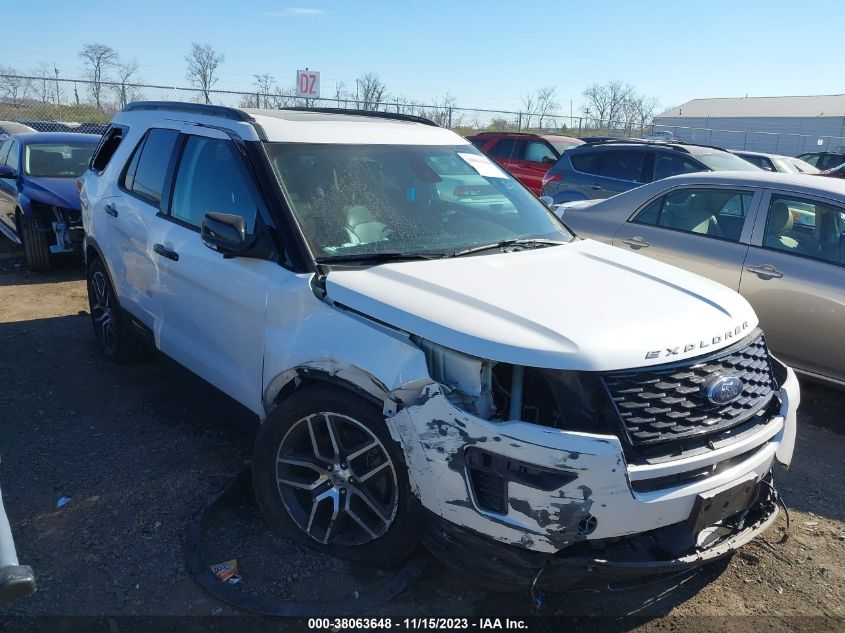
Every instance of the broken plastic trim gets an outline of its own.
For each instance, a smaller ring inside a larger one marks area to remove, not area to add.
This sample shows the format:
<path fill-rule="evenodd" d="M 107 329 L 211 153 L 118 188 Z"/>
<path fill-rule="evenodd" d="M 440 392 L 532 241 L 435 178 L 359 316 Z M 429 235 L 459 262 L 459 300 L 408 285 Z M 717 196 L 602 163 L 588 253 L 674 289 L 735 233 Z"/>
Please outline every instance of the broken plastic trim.
<path fill-rule="evenodd" d="M 206 513 L 214 507 L 242 495 L 251 493 L 251 469 L 247 467 L 242 470 L 229 485 L 209 501 L 188 526 L 185 534 L 184 551 L 186 568 L 200 585 L 216 598 L 235 607 L 260 614 L 287 617 L 329 617 L 349 615 L 377 608 L 409 588 L 426 569 L 429 561 L 428 556 L 419 548 L 395 574 L 359 596 L 337 601 L 322 601 L 318 603 L 305 603 L 287 600 L 278 600 L 250 593 L 242 589 L 242 583 L 231 585 L 220 581 L 212 572 L 203 556 L 202 539 L 202 528 Z"/>

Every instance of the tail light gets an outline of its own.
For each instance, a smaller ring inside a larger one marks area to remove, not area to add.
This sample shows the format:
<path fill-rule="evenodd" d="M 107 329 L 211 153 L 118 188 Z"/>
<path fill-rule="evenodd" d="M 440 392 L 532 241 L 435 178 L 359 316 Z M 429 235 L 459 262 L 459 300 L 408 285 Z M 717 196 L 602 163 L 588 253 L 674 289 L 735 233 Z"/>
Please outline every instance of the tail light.
<path fill-rule="evenodd" d="M 558 173 L 552 173 L 551 170 L 546 172 L 542 178 L 542 185 L 544 189 L 549 183 L 554 182 L 558 182 L 563 180 L 563 175 Z"/>

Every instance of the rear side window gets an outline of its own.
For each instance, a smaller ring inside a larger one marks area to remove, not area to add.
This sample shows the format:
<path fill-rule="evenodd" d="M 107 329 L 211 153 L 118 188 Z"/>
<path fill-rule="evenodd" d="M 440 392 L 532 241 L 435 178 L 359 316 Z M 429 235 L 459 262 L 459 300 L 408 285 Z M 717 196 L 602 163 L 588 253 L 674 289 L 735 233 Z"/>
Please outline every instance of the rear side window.
<path fill-rule="evenodd" d="M 735 241 L 739 240 L 747 212 L 754 194 L 749 191 L 743 191 L 709 188 L 707 189 L 681 189 L 670 192 L 647 205 L 634 219 L 634 223 L 662 227 L 682 232 L 691 233 Z"/>
<path fill-rule="evenodd" d="M 156 206 L 160 206 L 161 196 L 170 162 L 179 133 L 175 130 L 151 129 L 135 150 L 123 178 L 123 188 L 143 198 Z"/>
<path fill-rule="evenodd" d="M 499 158 L 521 160 L 524 149 L 524 143 L 513 139 L 502 139 L 496 143 L 489 153 L 493 156 Z"/>
<path fill-rule="evenodd" d="M 594 174 L 598 174 L 599 161 L 600 155 L 596 152 L 580 152 L 576 153 L 568 154 L 575 170 L 586 173 Z"/>
<path fill-rule="evenodd" d="M 115 152 L 121 143 L 128 129 L 120 126 L 112 126 L 107 130 L 92 157 L 90 167 L 94 172 L 101 173 L 105 169 Z"/>
<path fill-rule="evenodd" d="M 628 151 L 605 152 L 600 168 L 599 175 L 620 180 L 642 182 L 643 163 L 645 156 L 644 152 Z"/>
<path fill-rule="evenodd" d="M 701 165 L 681 156 L 663 153 L 657 153 L 655 157 L 654 174 L 653 179 L 658 180 L 672 176 L 681 174 L 705 171 Z"/>
<path fill-rule="evenodd" d="M 472 144 L 479 149 L 482 149 L 485 144 L 487 143 L 487 139 L 481 138 L 479 139 L 475 139 L 471 140 Z"/>

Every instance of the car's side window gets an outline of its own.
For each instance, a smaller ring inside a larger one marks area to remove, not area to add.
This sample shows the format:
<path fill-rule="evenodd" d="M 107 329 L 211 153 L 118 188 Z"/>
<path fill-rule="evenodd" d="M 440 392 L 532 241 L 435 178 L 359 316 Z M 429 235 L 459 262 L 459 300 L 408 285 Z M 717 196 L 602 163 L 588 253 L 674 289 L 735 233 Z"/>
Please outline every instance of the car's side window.
<path fill-rule="evenodd" d="M 20 171 L 20 145 L 17 140 L 13 140 L 9 149 L 9 153 L 6 158 L 6 165 L 10 167 L 16 171 Z"/>
<path fill-rule="evenodd" d="M 598 172 L 600 162 L 600 154 L 597 152 L 580 152 L 571 154 L 567 152 L 574 169 L 580 172 L 591 174 L 597 174 Z"/>
<path fill-rule="evenodd" d="M 694 189 L 688 188 L 671 191 L 650 203 L 637 214 L 632 222 L 736 241 L 739 240 L 749 206 L 753 197 L 753 192 L 719 189 Z"/>
<path fill-rule="evenodd" d="M 10 139 L 8 139 L 1 144 L 0 145 L 0 166 L 4 166 L 6 163 L 6 159 L 8 155 L 12 143 Z"/>
<path fill-rule="evenodd" d="M 645 152 L 633 151 L 612 151 L 605 154 L 600 166 L 599 175 L 620 180 L 642 182 L 643 163 L 645 156 Z"/>
<path fill-rule="evenodd" d="M 482 138 L 480 139 L 476 139 L 472 140 L 472 144 L 479 149 L 482 149 L 485 144 L 487 143 L 487 139 Z"/>
<path fill-rule="evenodd" d="M 556 160 L 557 158 L 553 151 L 546 143 L 538 141 L 527 141 L 524 157 L 524 160 L 534 162 L 540 163 L 547 159 Z"/>
<path fill-rule="evenodd" d="M 769 206 L 763 243 L 763 247 L 840 264 L 845 264 L 845 209 L 808 198 L 777 194 L 773 194 Z"/>
<path fill-rule="evenodd" d="M 100 173 L 105 169 L 124 137 L 127 130 L 123 127 L 119 126 L 112 126 L 106 132 L 91 159 L 90 168 L 96 172 Z"/>
<path fill-rule="evenodd" d="M 672 176 L 681 174 L 698 172 L 704 170 L 700 165 L 684 157 L 660 152 L 655 155 L 653 180 L 660 180 Z"/>
<path fill-rule="evenodd" d="M 254 230 L 258 206 L 257 196 L 242 158 L 232 141 L 196 136 L 189 136 L 182 153 L 175 180 L 170 213 L 172 217 L 199 228 L 206 213 L 219 212 L 242 216 L 249 232 Z"/>
<path fill-rule="evenodd" d="M 514 139 L 500 139 L 491 150 L 490 155 L 507 160 L 521 160 L 523 155 L 524 146 L 524 142 L 518 141 Z"/>
<path fill-rule="evenodd" d="M 156 207 L 160 207 L 162 194 L 169 165 L 179 134 L 177 130 L 159 129 L 150 129 L 134 151 L 123 177 L 122 185 L 125 189 L 146 200 Z"/>
<path fill-rule="evenodd" d="M 798 157 L 814 167 L 818 167 L 817 162 L 818 164 L 819 156 L 816 154 L 805 154 Z"/>

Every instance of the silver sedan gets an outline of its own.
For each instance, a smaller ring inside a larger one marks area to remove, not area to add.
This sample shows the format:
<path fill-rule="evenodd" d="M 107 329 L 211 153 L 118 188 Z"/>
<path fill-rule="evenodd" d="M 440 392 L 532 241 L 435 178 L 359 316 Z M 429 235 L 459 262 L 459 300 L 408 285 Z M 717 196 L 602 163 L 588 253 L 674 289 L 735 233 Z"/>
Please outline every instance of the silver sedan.
<path fill-rule="evenodd" d="M 770 347 L 786 362 L 807 375 L 845 386 L 845 181 L 807 175 L 749 172 L 703 172 L 667 178 L 600 201 L 581 201 L 557 206 L 565 222 L 579 234 L 673 264 L 724 284 L 740 292 L 751 303 L 759 317 Z"/>

